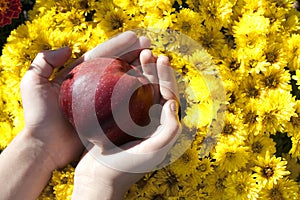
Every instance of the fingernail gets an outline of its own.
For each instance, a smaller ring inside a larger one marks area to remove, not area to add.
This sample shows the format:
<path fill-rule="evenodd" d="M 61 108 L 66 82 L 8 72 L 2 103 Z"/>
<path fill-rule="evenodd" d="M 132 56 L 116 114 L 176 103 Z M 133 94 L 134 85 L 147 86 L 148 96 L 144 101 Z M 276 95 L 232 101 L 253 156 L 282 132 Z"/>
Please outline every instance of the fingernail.
<path fill-rule="evenodd" d="M 172 101 L 170 106 L 171 110 L 172 111 L 176 113 L 178 112 L 178 106 L 176 101 L 174 101 L 176 100 Z"/>
<path fill-rule="evenodd" d="M 166 65 L 166 66 L 170 65 L 170 61 L 168 56 L 163 55 L 159 55 L 158 60 L 159 58 L 162 65 Z"/>
<path fill-rule="evenodd" d="M 160 54 L 159 57 L 160 58 L 164 60 L 165 61 L 169 61 L 169 57 L 163 54 Z"/>

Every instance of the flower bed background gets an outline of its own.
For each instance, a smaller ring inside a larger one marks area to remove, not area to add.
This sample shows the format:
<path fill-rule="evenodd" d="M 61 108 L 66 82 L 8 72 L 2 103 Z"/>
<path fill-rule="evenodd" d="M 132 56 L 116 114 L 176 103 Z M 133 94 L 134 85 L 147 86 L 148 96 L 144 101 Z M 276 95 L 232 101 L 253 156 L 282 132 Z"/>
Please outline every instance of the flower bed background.
<path fill-rule="evenodd" d="M 53 49 L 69 45 L 73 52 L 71 62 L 88 50 L 112 36 L 123 31 L 139 28 L 152 28 L 177 30 L 189 36 L 202 45 L 211 56 L 223 80 L 226 91 L 227 105 L 225 123 L 220 135 L 208 134 L 209 122 L 199 122 L 193 144 L 177 161 L 162 169 L 148 174 L 130 189 L 125 199 L 299 199 L 300 149 L 300 94 L 298 86 L 300 82 L 300 34 L 299 12 L 295 9 L 293 0 L 185 0 L 166 0 L 121 0 L 107 1 L 85 0 L 53 0 L 45 1 L 37 0 L 26 21 L 11 32 L 5 43 L 0 60 L 0 99 L 0 149 L 4 149 L 9 143 L 24 127 L 23 113 L 19 90 L 20 80 L 37 53 L 42 50 Z M 40 198 L 41 199 L 69 199 L 72 192 L 75 162 L 62 169 L 56 170 Z M 205 156 L 198 156 L 208 141 L 217 145 Z M 209 116 L 204 99 L 199 98 L 200 115 Z M 185 65 L 173 58 L 172 65 L 183 71 Z M 188 83 L 201 92 L 204 87 L 192 81 Z M 185 114 L 192 117 L 191 111 Z"/>

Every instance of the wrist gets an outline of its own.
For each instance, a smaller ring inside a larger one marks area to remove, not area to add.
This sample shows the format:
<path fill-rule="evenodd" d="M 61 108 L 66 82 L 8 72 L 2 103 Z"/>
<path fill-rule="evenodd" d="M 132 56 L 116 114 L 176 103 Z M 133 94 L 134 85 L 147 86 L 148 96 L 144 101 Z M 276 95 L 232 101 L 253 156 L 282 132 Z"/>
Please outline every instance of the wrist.
<path fill-rule="evenodd" d="M 21 133 L 17 135 L 17 136 L 13 142 L 25 145 L 26 149 L 25 151 L 32 154 L 31 158 L 30 159 L 36 160 L 38 161 L 37 165 L 41 165 L 39 167 L 43 168 L 46 171 L 50 173 L 57 168 L 56 163 L 52 157 L 51 156 L 49 148 L 45 142 L 38 138 L 34 137 L 34 135 L 33 131 L 25 128 Z"/>
<path fill-rule="evenodd" d="M 132 184 L 133 184 L 141 178 L 143 174 L 135 174 L 118 171 L 107 166 L 94 159 L 95 158 L 88 153 L 83 156 L 83 157 L 77 166 L 75 170 L 74 185 L 73 194 L 72 198 L 76 200 L 81 199 L 87 199 L 96 200 L 100 199 L 111 200 L 119 200 L 124 199 L 125 194 L 130 188 Z"/>
<path fill-rule="evenodd" d="M 82 176 L 78 176 L 75 171 L 74 186 L 72 197 L 72 200 L 83 200 L 87 199 L 92 200 L 100 200 L 98 199 L 107 200 L 123 200 L 126 193 L 128 189 L 120 188 L 116 186 L 113 184 L 108 184 L 100 178 L 98 177 Z"/>

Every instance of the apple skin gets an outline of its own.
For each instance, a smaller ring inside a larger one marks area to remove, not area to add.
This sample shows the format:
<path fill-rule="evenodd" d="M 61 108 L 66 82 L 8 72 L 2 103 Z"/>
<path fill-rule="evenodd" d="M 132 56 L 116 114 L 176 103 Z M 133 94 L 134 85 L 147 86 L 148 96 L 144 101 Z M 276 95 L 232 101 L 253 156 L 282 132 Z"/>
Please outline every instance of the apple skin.
<path fill-rule="evenodd" d="M 100 133 L 95 130 L 100 126 L 105 135 L 113 144 L 118 146 L 137 139 L 146 137 L 146 135 L 150 135 L 154 129 L 152 128 L 147 129 L 147 133 L 141 133 L 141 137 L 134 136 L 130 135 L 131 125 L 126 125 L 126 121 L 131 120 L 137 125 L 143 127 L 149 125 L 151 120 L 149 116 L 149 111 L 151 107 L 155 102 L 155 88 L 143 74 L 135 67 L 120 59 L 108 58 L 99 58 L 83 62 L 70 71 L 66 78 L 62 83 L 59 96 L 59 101 L 62 112 L 75 128 L 79 126 L 80 130 L 87 139 L 95 140 L 104 136 L 98 137 Z M 116 122 L 115 117 L 115 111 L 122 120 L 122 127 L 120 128 Z M 98 144 L 104 145 L 108 142 L 97 140 Z M 97 120 L 97 125 L 92 117 L 96 114 Z M 112 101 L 113 94 L 117 101 Z M 73 113 L 75 105 L 76 113 Z M 73 120 L 76 116 L 76 122 Z"/>

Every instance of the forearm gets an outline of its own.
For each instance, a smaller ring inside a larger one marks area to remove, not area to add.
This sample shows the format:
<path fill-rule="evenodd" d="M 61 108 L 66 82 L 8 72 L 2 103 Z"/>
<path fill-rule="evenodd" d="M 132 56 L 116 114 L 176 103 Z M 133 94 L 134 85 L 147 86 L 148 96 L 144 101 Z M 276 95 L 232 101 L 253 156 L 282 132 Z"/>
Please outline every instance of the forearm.
<path fill-rule="evenodd" d="M 52 170 L 50 165 L 51 161 L 49 157 L 45 152 L 43 148 L 43 144 L 41 142 L 31 138 L 22 132 L 17 136 L 5 150 L 1 153 L 0 158 L 0 176 L 2 181 L 0 181 L 1 195 L 1 199 L 6 200 L 11 199 L 15 200 L 22 199 L 36 199 L 47 183 L 51 175 Z"/>

